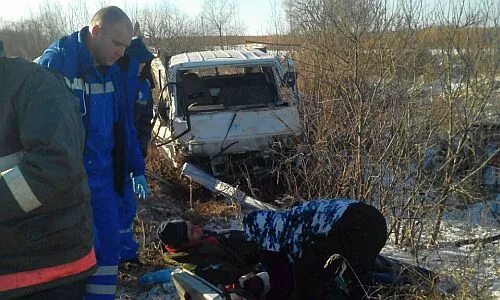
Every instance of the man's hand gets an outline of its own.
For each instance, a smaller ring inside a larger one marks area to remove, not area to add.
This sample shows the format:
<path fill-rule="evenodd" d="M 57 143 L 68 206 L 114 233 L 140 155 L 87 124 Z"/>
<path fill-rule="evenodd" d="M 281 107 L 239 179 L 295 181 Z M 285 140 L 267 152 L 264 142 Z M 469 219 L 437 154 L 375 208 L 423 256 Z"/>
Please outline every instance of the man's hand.
<path fill-rule="evenodd" d="M 136 176 L 132 178 L 133 188 L 134 193 L 138 196 L 139 199 L 146 200 L 147 196 L 148 196 L 147 183 L 144 175 L 139 175 L 141 176 Z"/>

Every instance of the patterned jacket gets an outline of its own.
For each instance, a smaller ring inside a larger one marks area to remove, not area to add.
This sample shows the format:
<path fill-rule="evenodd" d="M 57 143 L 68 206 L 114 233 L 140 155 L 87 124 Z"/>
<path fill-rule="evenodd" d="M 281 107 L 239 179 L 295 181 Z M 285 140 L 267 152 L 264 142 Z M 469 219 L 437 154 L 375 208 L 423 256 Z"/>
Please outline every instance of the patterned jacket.
<path fill-rule="evenodd" d="M 303 253 L 304 247 L 316 237 L 321 236 L 326 236 L 344 213 L 348 207 L 361 202 L 345 199 L 331 199 L 327 200 L 314 200 L 296 206 L 288 210 L 280 211 L 256 211 L 249 214 L 243 219 L 243 228 L 247 240 L 255 242 L 263 249 L 275 252 L 281 252 L 287 255 L 291 262 L 297 261 Z"/>

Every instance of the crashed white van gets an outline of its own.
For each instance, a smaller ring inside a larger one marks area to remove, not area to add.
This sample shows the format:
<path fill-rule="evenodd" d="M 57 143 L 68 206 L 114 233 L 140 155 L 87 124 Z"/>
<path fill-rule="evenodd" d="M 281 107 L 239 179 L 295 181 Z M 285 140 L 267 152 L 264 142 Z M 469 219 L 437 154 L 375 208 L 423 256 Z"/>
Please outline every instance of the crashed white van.
<path fill-rule="evenodd" d="M 166 68 L 166 87 L 163 93 L 163 100 L 158 107 L 161 121 L 156 123 L 157 143 L 161 145 L 175 165 L 187 161 L 200 165 L 215 176 L 227 175 L 233 163 L 243 164 L 250 173 L 255 173 L 269 169 L 273 153 L 292 151 L 301 140 L 301 128 L 297 107 L 298 100 L 294 90 L 295 77 L 292 72 L 284 72 L 278 59 L 256 49 L 241 49 L 239 50 L 223 50 L 183 53 L 171 57 Z"/>

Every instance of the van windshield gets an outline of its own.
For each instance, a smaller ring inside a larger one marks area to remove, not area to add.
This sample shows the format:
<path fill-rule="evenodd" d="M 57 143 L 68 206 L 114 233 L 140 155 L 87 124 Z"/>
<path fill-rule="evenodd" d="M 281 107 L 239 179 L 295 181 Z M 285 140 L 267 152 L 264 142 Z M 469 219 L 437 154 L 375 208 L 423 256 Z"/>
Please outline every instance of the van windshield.
<path fill-rule="evenodd" d="M 180 71 L 178 78 L 177 94 L 181 102 L 180 105 L 184 105 L 191 112 L 213 110 L 222 110 L 238 108 L 264 107 L 277 104 L 280 101 L 275 78 L 272 66 L 217 66 L 219 67 L 203 68 Z"/>

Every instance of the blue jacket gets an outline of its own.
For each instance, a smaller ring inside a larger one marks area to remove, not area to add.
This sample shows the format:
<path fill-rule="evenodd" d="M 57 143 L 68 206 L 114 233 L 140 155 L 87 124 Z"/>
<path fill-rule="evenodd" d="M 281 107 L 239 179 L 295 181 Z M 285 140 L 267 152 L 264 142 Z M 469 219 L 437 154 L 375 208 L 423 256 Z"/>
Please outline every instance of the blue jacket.
<path fill-rule="evenodd" d="M 140 62 L 138 58 L 126 54 L 120 61 L 120 66 L 126 77 L 126 91 L 128 100 L 127 101 L 130 106 L 129 108 L 134 112 L 134 123 L 137 133 L 137 137 L 142 155 L 146 158 L 148 145 L 151 138 L 152 125 L 151 121 L 153 117 L 153 109 L 151 87 L 149 80 L 138 77 L 137 74 Z"/>
<path fill-rule="evenodd" d="M 131 173 L 135 176 L 144 175 L 144 162 L 140 151 L 135 128 L 133 113 L 126 96 L 125 75 L 120 70 L 117 64 L 107 67 L 99 67 L 99 71 L 94 65 L 93 60 L 86 46 L 85 37 L 88 32 L 88 27 L 84 27 L 79 32 L 75 32 L 55 42 L 46 49 L 40 58 L 39 63 L 57 70 L 63 75 L 66 82 L 80 102 L 80 108 L 86 133 L 86 140 L 84 156 L 84 162 L 87 172 L 91 189 L 97 189 L 110 184 L 114 178 L 115 190 L 122 195 L 123 180 Z"/>

